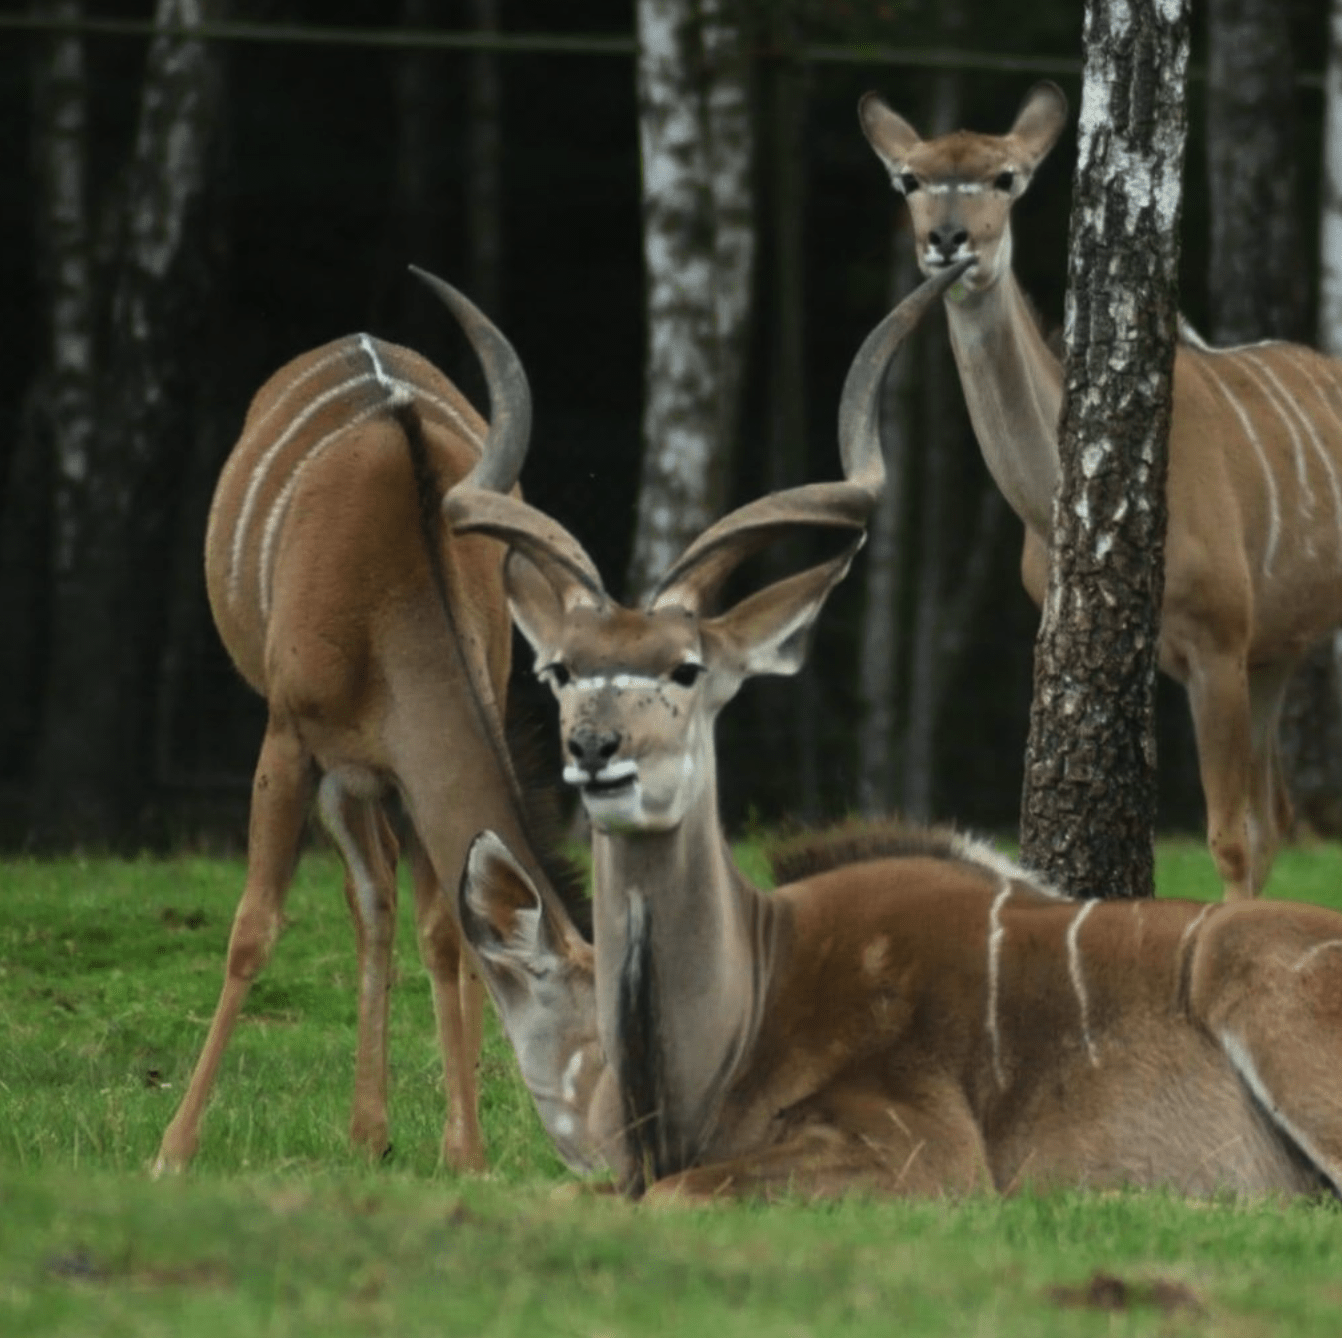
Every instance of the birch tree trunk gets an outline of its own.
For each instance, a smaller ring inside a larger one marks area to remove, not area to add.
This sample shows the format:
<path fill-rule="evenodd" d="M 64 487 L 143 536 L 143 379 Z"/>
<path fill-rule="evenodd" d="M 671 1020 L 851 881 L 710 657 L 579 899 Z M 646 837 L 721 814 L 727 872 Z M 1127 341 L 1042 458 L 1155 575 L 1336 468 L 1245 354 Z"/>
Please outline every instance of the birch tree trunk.
<path fill-rule="evenodd" d="M 38 202 L 34 222 L 49 310 L 41 374 L 28 411 L 0 518 L 0 612 L 10 633 L 0 639 L 0 749 L 11 777 L 25 777 L 40 735 L 38 726 L 46 655 L 43 633 L 49 583 L 68 591 L 76 569 L 75 558 L 82 529 L 95 430 L 93 261 L 88 197 L 88 86 L 83 39 L 74 35 L 52 37 L 38 45 L 34 65 L 34 154 Z M 53 0 L 36 8 L 39 17 L 72 22 L 84 17 L 80 0 Z"/>
<path fill-rule="evenodd" d="M 1342 836 L 1342 633 L 1336 633 L 1310 651 L 1290 684 L 1283 708 L 1281 735 L 1283 765 L 1298 817 L 1315 833 L 1332 837 Z M 1342 0 L 1333 0 L 1330 15 L 1330 31 L 1325 93 L 1320 232 L 1319 348 L 1334 357 L 1342 357 Z"/>
<path fill-rule="evenodd" d="M 96 296 L 89 274 L 61 274 L 53 295 L 54 327 L 76 352 L 84 387 L 54 428 L 57 446 L 52 602 L 46 696 L 35 772 L 33 828 L 41 840 L 103 843 L 116 837 L 136 814 L 150 779 L 157 658 L 166 597 L 166 565 L 183 465 L 192 445 L 190 400 L 196 383 L 190 354 L 204 279 L 200 203 L 208 146 L 217 111 L 217 72 L 213 57 L 200 40 L 156 37 L 149 46 L 138 125 L 121 201 L 105 348 L 100 356 L 91 336 Z M 197 27 L 208 17 L 203 0 L 157 0 L 156 22 Z M 85 378 L 96 375 L 96 395 L 90 395 Z"/>
<path fill-rule="evenodd" d="M 731 440 L 736 428 L 754 246 L 750 184 L 753 150 L 740 0 L 637 0 L 638 86 L 648 332 L 645 380 L 644 451 L 637 520 L 626 596 L 638 598 L 723 507 Z"/>
<path fill-rule="evenodd" d="M 1152 896 L 1155 801 L 1154 694 L 1165 532 L 1167 451 L 1177 314 L 1178 231 L 1186 125 L 1185 86 L 1189 41 L 1188 4 L 1159 0 L 1089 0 L 1084 20 L 1085 59 L 1065 317 L 1064 399 L 1059 436 L 1061 480 L 1053 512 L 1051 572 L 1038 637 L 1022 811 L 1022 858 L 1054 882 L 1078 895 Z"/>
<path fill-rule="evenodd" d="M 1270 338 L 1301 339 L 1305 290 L 1296 217 L 1297 177 L 1294 152 L 1294 72 L 1289 25 L 1283 22 L 1279 0 L 1210 0 L 1208 7 L 1209 68 L 1207 137 L 1211 228 L 1210 273 L 1210 334 L 1214 343 L 1234 345 Z"/>

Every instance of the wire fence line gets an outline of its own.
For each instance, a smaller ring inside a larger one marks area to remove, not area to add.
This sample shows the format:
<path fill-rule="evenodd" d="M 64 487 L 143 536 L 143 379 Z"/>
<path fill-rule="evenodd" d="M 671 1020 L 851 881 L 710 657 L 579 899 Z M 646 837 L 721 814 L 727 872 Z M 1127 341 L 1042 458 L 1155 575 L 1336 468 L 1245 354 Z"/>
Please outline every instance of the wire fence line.
<path fill-rule="evenodd" d="M 456 31 L 402 27 L 372 27 L 219 21 L 196 25 L 160 24 L 151 19 L 65 18 L 31 15 L 0 15 L 0 32 L 73 36 L 136 38 L 175 36 L 197 40 L 275 45 L 453 52 L 483 52 L 503 55 L 540 54 L 632 57 L 638 48 L 634 34 L 508 33 L 488 30 Z M 1080 77 L 1084 63 L 1079 57 L 988 52 L 953 48 L 916 48 L 877 43 L 830 44 L 802 43 L 793 48 L 758 47 L 757 57 L 798 60 L 807 63 L 945 69 L 984 73 L 1023 73 L 1039 76 Z M 1298 87 L 1321 92 L 1326 80 L 1320 71 L 1304 71 L 1295 76 Z M 1189 68 L 1190 82 L 1206 82 L 1206 67 Z"/>
<path fill-rule="evenodd" d="M 508 33 L 492 31 L 452 31 L 404 27 L 363 27 L 222 21 L 194 25 L 159 24 L 151 19 L 64 18 L 30 15 L 0 15 L 0 30 L 46 35 L 139 38 L 171 35 L 198 40 L 279 45 L 377 48 L 402 50 L 610 56 L 631 57 L 638 47 L 633 34 Z M 760 48 L 756 54 L 820 64 L 859 64 L 956 69 L 987 72 L 1026 72 L 1044 75 L 1080 75 L 1080 59 L 1023 54 L 1017 55 L 966 50 L 909 48 L 876 43 L 850 44 L 802 44 L 790 49 Z"/>

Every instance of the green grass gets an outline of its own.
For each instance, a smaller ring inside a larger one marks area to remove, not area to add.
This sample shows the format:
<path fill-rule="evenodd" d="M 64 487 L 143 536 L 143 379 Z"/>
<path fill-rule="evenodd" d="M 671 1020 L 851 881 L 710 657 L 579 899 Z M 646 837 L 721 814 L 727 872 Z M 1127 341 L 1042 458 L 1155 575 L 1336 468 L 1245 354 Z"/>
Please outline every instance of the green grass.
<path fill-rule="evenodd" d="M 1191 1204 L 1160 1194 L 1022 1196 L 1008 1201 L 746 1205 L 660 1213 L 575 1189 L 547 1145 L 491 1015 L 483 1063 L 483 1118 L 492 1172 L 484 1179 L 458 1178 L 436 1164 L 444 1108 L 427 981 L 415 955 L 408 892 L 403 899 L 391 1028 L 393 1156 L 369 1168 L 346 1145 L 355 1005 L 354 942 L 332 858 L 306 857 L 287 907 L 289 922 L 227 1054 L 191 1174 L 155 1184 L 143 1174 L 180 1096 L 215 1001 L 233 908 L 243 882 L 241 860 L 0 862 L 0 1334 L 536 1334 L 744 1334 L 1073 1335 L 1336 1335 L 1342 1328 L 1342 1212 L 1329 1204 Z M 1283 853 L 1271 892 L 1342 906 L 1342 853 L 1323 845 Z M 1203 847 L 1192 841 L 1161 845 L 1157 878 L 1164 895 L 1217 896 L 1216 879 Z"/>

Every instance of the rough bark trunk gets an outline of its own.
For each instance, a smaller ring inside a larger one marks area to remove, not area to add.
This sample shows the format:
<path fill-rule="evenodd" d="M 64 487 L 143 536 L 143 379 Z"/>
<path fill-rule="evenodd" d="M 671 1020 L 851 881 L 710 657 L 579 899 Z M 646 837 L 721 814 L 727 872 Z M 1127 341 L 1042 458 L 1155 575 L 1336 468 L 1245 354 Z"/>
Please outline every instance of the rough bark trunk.
<path fill-rule="evenodd" d="M 1178 230 L 1186 124 L 1185 85 L 1190 30 L 1186 4 L 1089 2 L 1085 19 L 1085 66 L 1071 228 L 1065 326 L 1064 401 L 1060 430 L 1061 480 L 1053 511 L 1051 575 L 1038 637 L 1022 811 L 1022 858 L 1060 885 L 1083 896 L 1152 895 L 1155 804 L 1154 692 L 1166 514 L 1166 462 L 1177 311 Z"/>
<path fill-rule="evenodd" d="M 42 841 L 103 843 L 122 835 L 143 802 L 153 758 L 153 711 L 172 525 L 184 462 L 191 448 L 192 345 L 203 282 L 200 200 L 207 151 L 216 114 L 217 74 L 213 56 L 199 40 L 161 37 L 149 47 L 138 125 L 119 213 L 106 348 L 101 359 L 88 339 L 85 352 L 97 375 L 96 403 L 81 402 L 69 420 L 58 420 L 55 544 L 50 654 L 34 789 L 33 830 Z M 205 21 L 207 8 L 198 0 L 158 0 L 156 21 L 191 26 Z M 60 329 L 62 289 L 70 284 L 69 301 L 91 302 L 92 282 L 60 276 L 54 325 Z"/>
<path fill-rule="evenodd" d="M 1342 836 L 1342 633 L 1336 633 L 1311 651 L 1289 686 L 1283 708 L 1280 736 L 1284 769 L 1298 820 L 1315 833 L 1332 837 Z M 1335 357 L 1342 357 L 1342 0 L 1334 0 L 1330 15 L 1330 35 L 1325 94 L 1320 233 L 1319 348 Z M 1282 161 L 1289 163 L 1288 126 L 1274 129 Z M 1299 330 L 1294 325 L 1281 330 L 1264 328 L 1263 334 L 1287 334 L 1299 338 Z"/>
<path fill-rule="evenodd" d="M 1210 0 L 1208 11 L 1209 66 L 1207 147 L 1211 227 L 1210 274 L 1210 334 L 1215 343 L 1238 344 L 1270 338 L 1303 338 L 1305 282 L 1296 223 L 1296 172 L 1294 152 L 1294 70 L 1289 31 L 1277 0 Z"/>
<path fill-rule="evenodd" d="M 648 337 L 645 383 L 644 458 L 627 594 L 640 596 L 723 507 L 730 443 L 723 434 L 735 427 L 753 256 L 753 228 L 749 186 L 753 154 L 741 13 L 737 0 L 640 0 L 637 6 L 639 123 L 642 164 Z"/>

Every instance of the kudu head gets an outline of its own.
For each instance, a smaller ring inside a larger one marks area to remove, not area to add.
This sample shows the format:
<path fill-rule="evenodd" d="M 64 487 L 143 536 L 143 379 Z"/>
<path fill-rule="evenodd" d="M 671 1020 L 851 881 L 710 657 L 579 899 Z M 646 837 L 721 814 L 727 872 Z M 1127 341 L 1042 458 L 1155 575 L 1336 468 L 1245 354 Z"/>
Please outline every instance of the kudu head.
<path fill-rule="evenodd" d="M 930 275 L 967 258 L 975 262 L 962 283 L 970 290 L 985 291 L 1006 276 L 1011 267 L 1010 211 L 1065 127 L 1068 111 L 1065 95 L 1055 84 L 1043 80 L 1029 91 L 1010 130 L 1000 137 L 959 130 L 926 141 L 873 91 L 864 95 L 859 104 L 859 119 L 866 137 L 885 166 L 895 188 L 907 199 L 914 230 L 916 254 L 922 273 Z"/>
<path fill-rule="evenodd" d="M 845 480 L 794 488 L 756 500 L 715 523 L 690 544 L 637 609 L 623 607 L 608 595 L 592 561 L 576 540 L 549 517 L 513 497 L 460 486 L 443 503 L 455 530 L 489 533 L 512 546 L 506 577 L 513 619 L 535 652 L 537 672 L 558 698 L 566 781 L 579 788 L 592 824 L 605 831 L 652 832 L 673 830 L 714 785 L 713 726 L 717 714 L 751 674 L 795 674 L 804 659 L 810 628 L 829 593 L 848 569 L 884 479 L 878 428 L 879 391 L 886 366 L 907 333 L 964 266 L 944 271 L 918 288 L 869 335 L 851 366 L 840 404 L 839 433 Z M 841 553 L 825 562 L 768 586 L 721 612 L 710 611 L 725 581 L 744 559 L 780 537 L 818 527 L 850 536 Z"/>
<path fill-rule="evenodd" d="M 459 887 L 458 910 L 463 934 L 476 953 L 480 971 L 517 1056 L 520 1073 L 535 1102 L 541 1121 L 567 1166 L 576 1171 L 595 1170 L 602 1161 L 590 1129 L 590 1111 L 605 1064 L 597 1031 L 593 951 L 557 903 L 543 899 L 532 880 L 498 836 L 488 830 L 479 834 L 470 848 Z"/>

